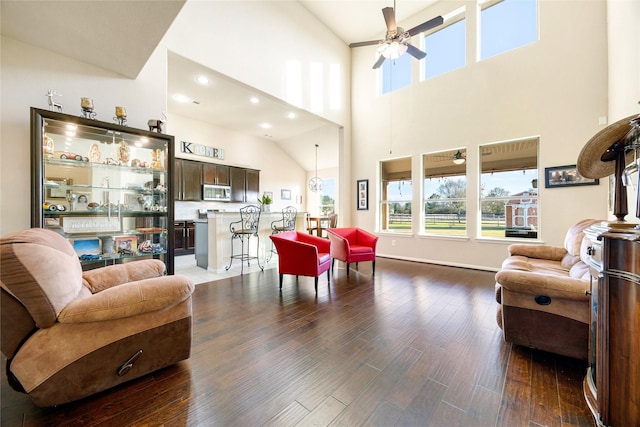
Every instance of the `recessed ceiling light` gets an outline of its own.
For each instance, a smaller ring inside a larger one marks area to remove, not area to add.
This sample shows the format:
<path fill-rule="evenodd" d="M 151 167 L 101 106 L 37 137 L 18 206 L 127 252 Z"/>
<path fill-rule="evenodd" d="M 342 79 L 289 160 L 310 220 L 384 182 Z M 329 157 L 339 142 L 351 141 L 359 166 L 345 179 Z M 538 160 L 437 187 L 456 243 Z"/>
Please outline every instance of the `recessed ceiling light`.
<path fill-rule="evenodd" d="M 254 104 L 258 104 L 260 102 L 258 98 L 256 97 L 251 97 L 250 100 L 250 102 Z"/>
<path fill-rule="evenodd" d="M 292 112 L 290 112 L 287 114 L 287 118 L 291 119 L 295 119 L 297 117 L 296 113 Z"/>
<path fill-rule="evenodd" d="M 191 100 L 188 97 L 182 94 L 175 94 L 174 96 L 173 94 L 173 99 L 178 102 L 183 103 L 187 103 Z"/>
<path fill-rule="evenodd" d="M 264 129 L 268 129 L 272 127 L 272 125 L 268 123 L 265 122 L 265 123 L 260 124 L 260 127 Z"/>
<path fill-rule="evenodd" d="M 209 79 L 205 76 L 203 75 L 199 75 L 195 77 L 196 81 L 196 82 L 202 85 L 206 85 L 209 83 Z"/>

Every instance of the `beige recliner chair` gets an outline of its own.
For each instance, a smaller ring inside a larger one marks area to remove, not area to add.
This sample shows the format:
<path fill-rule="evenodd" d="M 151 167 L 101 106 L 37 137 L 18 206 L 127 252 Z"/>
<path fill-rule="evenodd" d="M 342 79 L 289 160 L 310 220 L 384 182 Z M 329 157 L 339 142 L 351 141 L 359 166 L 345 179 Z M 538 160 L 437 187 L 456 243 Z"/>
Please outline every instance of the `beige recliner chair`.
<path fill-rule="evenodd" d="M 590 313 L 590 275 L 588 267 L 581 259 L 590 243 L 584 234 L 584 229 L 602 221 L 586 219 L 574 225 L 567 231 L 563 248 L 548 245 L 516 244 L 508 246 L 509 255 L 504 261 L 501 269 L 496 275 L 496 299 L 499 304 L 497 315 L 498 324 L 504 330 L 504 339 L 509 342 L 575 358 L 586 360 L 588 355 L 588 348 Z"/>
<path fill-rule="evenodd" d="M 35 228 L 9 234 L 0 239 L 1 321 L 1 351 L 7 358 L 7 376 L 13 389 L 27 392 L 37 406 L 52 406 L 76 400 L 173 364 L 190 356 L 191 340 L 191 298 L 193 283 L 184 276 L 164 276 L 165 266 L 161 261 L 151 259 L 110 266 L 83 272 L 76 253 L 70 243 L 60 235 L 48 230 Z"/>

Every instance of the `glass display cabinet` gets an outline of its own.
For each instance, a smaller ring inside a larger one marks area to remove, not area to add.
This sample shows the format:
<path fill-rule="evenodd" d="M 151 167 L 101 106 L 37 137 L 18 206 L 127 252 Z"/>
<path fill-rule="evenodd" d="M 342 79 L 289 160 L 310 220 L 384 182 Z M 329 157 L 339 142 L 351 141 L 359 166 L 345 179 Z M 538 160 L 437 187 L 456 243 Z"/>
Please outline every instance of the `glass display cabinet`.
<path fill-rule="evenodd" d="M 31 107 L 31 169 L 32 189 L 31 226 L 50 229 L 61 234 L 71 242 L 84 269 L 148 258 L 159 259 L 166 263 L 168 275 L 174 273 L 173 238 L 174 234 L 172 177 L 174 160 L 174 140 L 173 136 Z"/>

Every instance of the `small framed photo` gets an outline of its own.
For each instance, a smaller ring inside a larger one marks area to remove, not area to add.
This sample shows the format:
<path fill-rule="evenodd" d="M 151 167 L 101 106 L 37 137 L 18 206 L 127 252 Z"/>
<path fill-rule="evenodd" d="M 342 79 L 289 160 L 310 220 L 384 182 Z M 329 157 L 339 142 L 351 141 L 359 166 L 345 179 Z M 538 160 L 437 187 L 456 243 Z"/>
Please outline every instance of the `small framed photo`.
<path fill-rule="evenodd" d="M 578 173 L 576 165 L 567 165 L 565 166 L 561 166 L 545 168 L 545 188 L 555 188 L 572 186 L 599 185 L 599 179 L 591 179 L 583 177 Z"/>
<path fill-rule="evenodd" d="M 137 253 L 137 236 L 118 236 L 114 238 L 114 252 L 115 252 L 121 255 L 132 255 Z"/>
<path fill-rule="evenodd" d="M 291 200 L 291 191 L 287 189 L 281 189 L 281 199 L 284 200 Z"/>
<path fill-rule="evenodd" d="M 68 178 L 59 178 L 47 177 L 45 182 L 46 192 L 46 199 L 65 199 L 67 196 L 67 186 L 72 185 L 72 179 Z"/>
<path fill-rule="evenodd" d="M 357 180 L 357 210 L 368 210 L 368 179 L 364 179 L 362 180 Z"/>
<path fill-rule="evenodd" d="M 102 253 L 101 242 L 100 238 L 74 238 L 69 240 L 78 256 L 87 255 L 99 255 Z"/>

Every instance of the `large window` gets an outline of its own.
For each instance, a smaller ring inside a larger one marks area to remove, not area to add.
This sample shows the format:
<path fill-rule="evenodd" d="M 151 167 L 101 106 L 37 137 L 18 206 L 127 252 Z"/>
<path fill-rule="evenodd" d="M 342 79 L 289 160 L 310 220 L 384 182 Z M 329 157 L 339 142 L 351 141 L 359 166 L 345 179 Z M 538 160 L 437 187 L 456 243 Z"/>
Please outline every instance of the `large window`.
<path fill-rule="evenodd" d="M 327 216 L 331 214 L 335 213 L 335 178 L 323 178 L 323 185 L 320 191 L 320 211 L 323 216 Z"/>
<path fill-rule="evenodd" d="M 384 161 L 381 162 L 381 172 L 380 223 L 380 231 L 404 232 L 409 233 L 412 231 L 412 208 L 411 204 L 413 191 L 412 188 L 411 157 L 397 159 Z"/>
<path fill-rule="evenodd" d="M 424 39 L 425 51 L 428 55 L 424 60 L 424 80 L 462 67 L 466 66 L 466 21 L 461 10 L 452 23 L 425 36 Z"/>
<path fill-rule="evenodd" d="M 537 0 L 480 0 L 481 9 L 480 20 L 480 59 L 485 59 L 522 46 L 537 41 L 538 37 L 537 12 Z"/>
<path fill-rule="evenodd" d="M 466 150 L 461 149 L 446 152 L 425 154 L 423 158 L 424 175 L 423 188 L 424 217 L 423 230 L 427 234 L 450 235 L 466 235 L 467 226 L 466 203 L 467 184 L 466 175 Z"/>
<path fill-rule="evenodd" d="M 381 68 L 381 74 L 380 72 L 381 81 L 382 95 L 390 92 L 411 85 L 411 62 L 413 57 L 406 53 L 396 59 L 386 59 Z"/>
<path fill-rule="evenodd" d="M 538 138 L 527 138 L 525 139 L 480 146 L 481 178 L 480 206 L 481 210 L 481 235 L 485 237 L 495 237 L 538 238 Z"/>

